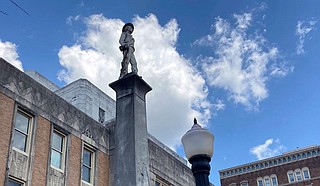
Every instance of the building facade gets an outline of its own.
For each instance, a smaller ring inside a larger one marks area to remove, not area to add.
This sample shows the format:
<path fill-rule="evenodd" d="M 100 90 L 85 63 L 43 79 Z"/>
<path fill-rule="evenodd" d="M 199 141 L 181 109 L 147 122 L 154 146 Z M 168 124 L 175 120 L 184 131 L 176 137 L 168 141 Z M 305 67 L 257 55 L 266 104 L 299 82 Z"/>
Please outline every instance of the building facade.
<path fill-rule="evenodd" d="M 219 171 L 220 177 L 221 186 L 290 186 L 320 186 L 320 146 L 315 145 L 310 147 L 298 149 L 283 154 L 279 156 L 274 157 L 246 164 L 222 170 Z"/>
<path fill-rule="evenodd" d="M 53 186 L 61 186 L 65 185 L 76 186 L 82 185 L 87 186 L 107 186 L 117 185 L 117 173 L 115 173 L 121 162 L 116 160 L 117 150 L 121 149 L 117 142 L 116 132 L 118 125 L 115 118 L 116 112 L 116 102 L 88 81 L 84 79 L 78 80 L 62 88 L 58 87 L 36 72 L 23 73 L 4 60 L 0 57 L 0 134 L 1 138 L 0 143 L 0 185 L 16 186 L 21 185 L 27 186 L 31 185 L 40 186 L 44 185 Z M 145 139 L 147 146 L 147 152 L 139 152 L 138 148 L 135 153 L 144 153 L 148 159 L 147 170 L 144 176 L 147 180 L 148 185 L 157 185 L 166 186 L 172 185 L 191 186 L 195 185 L 192 173 L 186 161 L 151 135 L 146 133 Z M 120 161 L 123 161 L 137 154 L 126 153 Z M 141 174 L 141 172 L 133 172 L 129 174 Z"/>

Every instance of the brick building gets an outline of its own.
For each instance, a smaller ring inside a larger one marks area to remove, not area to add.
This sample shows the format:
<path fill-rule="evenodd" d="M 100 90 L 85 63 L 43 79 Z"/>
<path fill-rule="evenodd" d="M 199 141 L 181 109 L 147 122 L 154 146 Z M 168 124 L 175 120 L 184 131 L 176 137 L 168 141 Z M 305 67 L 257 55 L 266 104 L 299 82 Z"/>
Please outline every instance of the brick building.
<path fill-rule="evenodd" d="M 320 186 L 320 146 L 313 146 L 305 148 L 301 148 L 285 153 L 282 155 L 258 161 L 247 164 L 242 165 L 233 167 L 219 171 L 220 177 L 221 186 L 273 186 L 278 185 L 285 186 L 289 185 L 300 186 Z"/>
<path fill-rule="evenodd" d="M 191 186 L 195 185 L 193 175 L 185 160 L 148 133 L 140 132 L 146 130 L 145 101 L 140 93 L 144 90 L 137 90 L 133 98 L 139 105 L 134 105 L 132 112 L 138 124 L 145 123 L 145 127 L 140 125 L 138 129 L 133 128 L 136 139 L 132 144 L 126 137 L 130 137 L 131 133 L 125 133 L 128 127 L 122 127 L 115 117 L 117 112 L 116 108 L 120 110 L 124 109 L 115 101 L 88 81 L 81 79 L 61 88 L 55 85 L 39 74 L 31 71 L 25 73 L 20 71 L 0 57 L 0 150 L 0 185 L 18 186 L 22 185 L 27 186 L 31 185 L 38 186 L 61 186 L 65 185 L 72 186 L 105 186 L 120 185 L 123 180 L 128 181 L 128 185 L 155 185 L 163 186 L 172 185 Z M 130 83 L 129 80 L 122 80 L 127 82 L 117 82 L 113 85 L 115 89 L 121 89 L 121 83 Z M 133 82 L 144 83 L 142 79 L 137 76 L 132 76 Z M 147 150 L 140 150 L 146 147 Z M 122 95 L 121 99 L 127 95 Z"/>

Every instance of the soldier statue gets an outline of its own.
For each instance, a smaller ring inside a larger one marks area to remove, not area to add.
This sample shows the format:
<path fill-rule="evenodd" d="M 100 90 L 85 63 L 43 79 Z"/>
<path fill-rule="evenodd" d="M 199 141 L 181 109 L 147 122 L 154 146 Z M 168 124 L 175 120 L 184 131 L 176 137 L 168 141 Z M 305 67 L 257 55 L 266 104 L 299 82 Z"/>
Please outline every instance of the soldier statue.
<path fill-rule="evenodd" d="M 123 78 L 127 73 L 128 75 L 128 66 L 129 62 L 131 64 L 131 68 L 133 73 L 138 73 L 137 63 L 134 54 L 135 49 L 134 47 L 134 43 L 135 41 L 132 35 L 134 28 L 133 24 L 131 23 L 127 23 L 123 26 L 122 31 L 122 33 L 120 37 L 119 42 L 121 46 L 119 48 L 121 52 L 122 50 L 123 55 L 123 59 L 121 63 L 121 66 L 120 75 L 119 79 Z"/>

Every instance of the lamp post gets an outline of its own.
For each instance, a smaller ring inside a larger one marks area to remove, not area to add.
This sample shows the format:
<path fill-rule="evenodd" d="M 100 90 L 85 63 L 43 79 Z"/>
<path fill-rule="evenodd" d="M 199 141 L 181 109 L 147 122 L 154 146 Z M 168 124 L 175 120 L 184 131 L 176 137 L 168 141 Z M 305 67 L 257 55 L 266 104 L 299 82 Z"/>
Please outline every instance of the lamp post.
<path fill-rule="evenodd" d="M 186 132 L 186 134 L 182 137 L 182 141 L 184 148 L 185 154 L 189 161 L 192 165 L 192 171 L 195 178 L 196 186 L 209 186 L 209 179 L 208 177 L 210 173 L 210 165 L 209 163 L 213 154 L 213 146 L 214 136 L 207 130 L 201 127 L 197 122 L 196 117 L 194 120 L 194 124 L 190 130 Z"/>

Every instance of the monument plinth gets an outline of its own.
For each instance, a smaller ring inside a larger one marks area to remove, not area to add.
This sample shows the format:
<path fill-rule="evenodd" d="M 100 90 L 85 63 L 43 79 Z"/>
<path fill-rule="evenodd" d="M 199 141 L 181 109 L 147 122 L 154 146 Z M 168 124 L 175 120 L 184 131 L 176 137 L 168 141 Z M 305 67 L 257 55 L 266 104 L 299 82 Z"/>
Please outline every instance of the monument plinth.
<path fill-rule="evenodd" d="M 130 73 L 109 85 L 116 93 L 116 113 L 115 136 L 115 174 L 114 178 L 117 186 L 124 186 L 122 185 L 131 186 L 149 186 L 149 159 L 147 131 L 146 106 L 146 94 L 153 89 L 139 76 L 135 73 Z"/>

